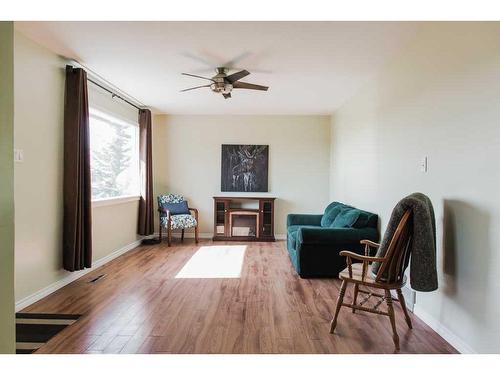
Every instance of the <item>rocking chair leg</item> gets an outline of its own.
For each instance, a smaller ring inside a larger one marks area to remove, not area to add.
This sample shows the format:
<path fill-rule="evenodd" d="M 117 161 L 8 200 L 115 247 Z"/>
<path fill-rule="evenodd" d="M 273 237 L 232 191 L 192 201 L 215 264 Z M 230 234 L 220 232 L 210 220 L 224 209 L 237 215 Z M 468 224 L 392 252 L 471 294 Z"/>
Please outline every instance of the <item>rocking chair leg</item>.
<path fill-rule="evenodd" d="M 357 298 L 358 294 L 359 286 L 360 285 L 356 284 L 354 286 L 353 307 L 357 302 Z M 352 309 L 352 313 L 355 313 L 356 308 L 355 310 L 354 306 Z"/>
<path fill-rule="evenodd" d="M 169 227 L 167 229 L 167 242 L 168 248 L 171 244 L 171 236 L 172 230 L 169 225 Z"/>
<path fill-rule="evenodd" d="M 334 332 L 336 327 L 338 315 L 341 307 L 342 307 L 343 300 L 347 285 L 347 281 L 343 280 L 341 286 L 340 292 L 337 301 L 334 317 L 331 323 L 330 332 L 332 335 Z"/>
<path fill-rule="evenodd" d="M 397 291 L 398 299 L 401 305 L 403 312 L 404 312 L 406 321 L 409 328 L 412 329 L 412 325 L 410 317 L 408 312 L 407 309 L 404 297 L 402 293 L 401 289 L 397 289 Z"/>
<path fill-rule="evenodd" d="M 161 244 L 162 238 L 162 228 L 161 221 L 160 219 L 159 228 L 159 240 Z"/>
<path fill-rule="evenodd" d="M 400 348 L 399 343 L 399 339 L 396 328 L 394 311 L 393 306 L 393 302 L 390 290 L 386 289 L 385 292 L 386 301 L 387 303 L 389 316 L 392 328 L 393 334 L 393 339 L 395 346 L 395 347 L 398 352 Z"/>
<path fill-rule="evenodd" d="M 183 242 L 184 238 L 184 229 L 182 229 L 181 236 L 181 242 Z"/>
<path fill-rule="evenodd" d="M 196 226 L 195 229 L 195 242 L 197 245 L 198 241 L 198 226 Z"/>

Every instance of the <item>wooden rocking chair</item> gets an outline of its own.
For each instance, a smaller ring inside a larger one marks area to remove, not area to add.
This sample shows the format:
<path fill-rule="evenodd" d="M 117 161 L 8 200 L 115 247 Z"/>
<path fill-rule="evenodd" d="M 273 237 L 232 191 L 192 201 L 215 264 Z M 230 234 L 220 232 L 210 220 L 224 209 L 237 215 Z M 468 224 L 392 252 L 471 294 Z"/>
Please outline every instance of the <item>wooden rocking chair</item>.
<path fill-rule="evenodd" d="M 347 257 L 347 267 L 338 275 L 342 281 L 340 292 L 337 301 L 334 317 L 331 323 L 330 333 L 334 333 L 339 312 L 342 306 L 351 308 L 353 313 L 357 310 L 389 316 L 393 333 L 393 339 L 396 349 L 399 350 L 399 338 L 397 332 L 391 290 L 396 290 L 398 298 L 397 300 L 401 305 L 408 327 L 412 330 L 412 325 L 401 289 L 406 283 L 405 269 L 408 265 L 412 238 L 412 211 L 407 209 L 398 225 L 384 257 L 369 256 L 369 248 L 377 248 L 381 245 L 368 240 L 362 240 L 361 244 L 365 245 L 365 256 L 348 251 L 341 251 L 340 255 Z M 345 291 L 349 283 L 354 283 L 354 294 L 352 303 L 348 304 L 343 302 Z M 371 274 L 369 262 L 381 262 L 376 275 Z M 363 306 L 372 296 L 380 298 L 373 308 Z M 380 289 L 384 291 L 382 294 L 359 288 L 363 286 L 373 289 Z M 378 310 L 378 308 L 385 299 L 387 306 L 387 311 Z M 357 305 L 358 293 L 366 294 L 365 298 Z M 353 264 L 353 259 L 363 262 Z"/>

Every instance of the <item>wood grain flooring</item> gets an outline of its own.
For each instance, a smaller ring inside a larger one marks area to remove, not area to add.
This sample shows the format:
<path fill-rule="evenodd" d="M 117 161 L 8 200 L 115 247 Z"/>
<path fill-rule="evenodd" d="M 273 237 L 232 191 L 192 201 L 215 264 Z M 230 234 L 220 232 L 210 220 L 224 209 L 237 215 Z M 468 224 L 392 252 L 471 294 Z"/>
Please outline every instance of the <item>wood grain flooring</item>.
<path fill-rule="evenodd" d="M 183 245 L 174 240 L 172 248 L 165 245 L 141 246 L 90 273 L 23 310 L 29 312 L 84 314 L 79 320 L 49 341 L 37 353 L 394 353 L 390 324 L 387 317 L 341 309 L 336 334 L 329 334 L 329 326 L 340 284 L 338 279 L 300 279 L 292 268 L 283 241 L 272 243 L 248 243 L 240 278 L 214 279 L 176 279 L 175 275 L 201 246 L 216 246 L 225 244 L 206 240 L 195 246 L 193 240 L 187 239 Z M 414 329 L 408 330 L 400 306 L 396 304 L 397 327 L 401 343 L 401 353 L 456 353 L 454 348 L 412 314 Z M 101 274 L 107 275 L 96 283 L 88 282 Z M 352 291 L 347 290 L 346 299 L 350 299 Z"/>

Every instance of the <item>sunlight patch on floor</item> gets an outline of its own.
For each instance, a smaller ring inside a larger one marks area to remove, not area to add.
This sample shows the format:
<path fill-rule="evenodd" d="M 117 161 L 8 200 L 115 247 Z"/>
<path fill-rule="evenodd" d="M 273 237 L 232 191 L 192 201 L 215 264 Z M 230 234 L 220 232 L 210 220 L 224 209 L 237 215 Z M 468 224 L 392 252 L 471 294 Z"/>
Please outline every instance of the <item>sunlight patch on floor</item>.
<path fill-rule="evenodd" d="M 246 249 L 246 245 L 222 245 L 220 246 L 203 246 L 192 256 L 175 277 L 176 279 L 183 278 L 240 278 Z"/>

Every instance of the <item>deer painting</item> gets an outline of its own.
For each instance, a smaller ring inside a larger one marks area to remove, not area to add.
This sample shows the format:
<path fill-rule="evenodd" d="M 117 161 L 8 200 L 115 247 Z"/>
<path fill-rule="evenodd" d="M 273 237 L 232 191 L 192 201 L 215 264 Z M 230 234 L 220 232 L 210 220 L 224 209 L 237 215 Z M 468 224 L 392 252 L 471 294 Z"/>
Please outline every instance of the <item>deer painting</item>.
<path fill-rule="evenodd" d="M 222 169 L 221 178 L 222 182 L 221 191 L 248 192 L 263 192 L 268 191 L 268 145 L 222 145 Z"/>

